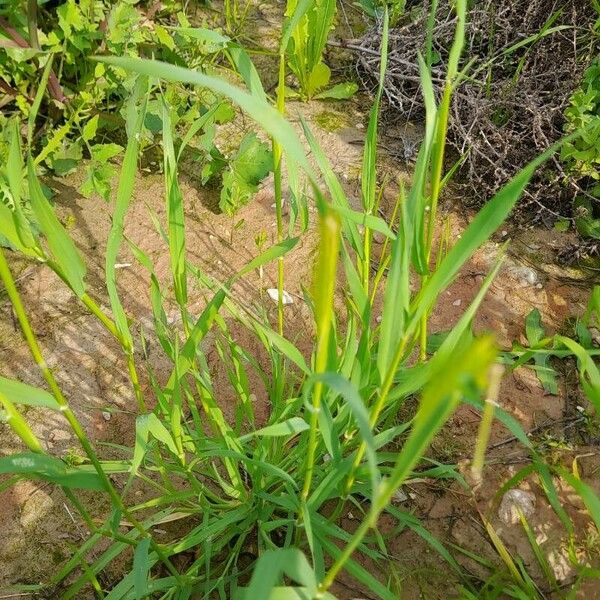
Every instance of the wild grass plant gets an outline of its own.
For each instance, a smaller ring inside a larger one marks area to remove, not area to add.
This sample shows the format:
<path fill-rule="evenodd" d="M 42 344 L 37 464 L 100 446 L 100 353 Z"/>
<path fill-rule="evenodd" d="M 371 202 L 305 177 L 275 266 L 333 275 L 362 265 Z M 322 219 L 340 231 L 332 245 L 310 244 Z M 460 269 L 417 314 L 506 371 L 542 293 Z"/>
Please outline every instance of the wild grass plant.
<path fill-rule="evenodd" d="M 378 216 L 377 129 L 386 65 L 387 24 L 381 46 L 380 87 L 369 119 L 362 171 L 362 211 L 354 210 L 307 122 L 301 126 L 319 173 L 315 172 L 295 129 L 285 118 L 284 87 L 288 41 L 311 4 L 300 1 L 283 28 L 276 106 L 272 105 L 252 68 L 240 69 L 245 89 L 216 76 L 154 60 L 98 57 L 98 61 L 139 74 L 127 111 L 128 142 L 120 174 L 105 257 L 105 280 L 111 310 L 104 310 L 88 295 L 85 262 L 42 192 L 28 151 L 23 158 L 18 131 L 14 130 L 9 159 L 14 210 L 0 204 L 0 231 L 19 252 L 50 267 L 120 344 L 137 403 L 134 447 L 121 447 L 122 460 L 102 461 L 47 365 L 23 305 L 4 251 L 0 248 L 0 276 L 29 347 L 46 380 L 47 390 L 0 377 L 0 397 L 5 419 L 28 449 L 0 459 L 0 472 L 11 476 L 3 487 L 22 477 L 47 481 L 63 488 L 90 535 L 46 583 L 64 599 L 78 598 L 89 588 L 106 600 L 133 598 L 331 598 L 335 581 L 344 572 L 385 600 L 399 596 L 396 585 L 361 565 L 358 554 L 378 563 L 389 559 L 385 537 L 378 529 L 379 516 L 388 512 L 402 529 L 412 529 L 444 557 L 467 593 L 476 598 L 481 583 L 467 576 L 447 549 L 412 515 L 390 502 L 399 488 L 413 477 L 453 478 L 457 472 L 426 457 L 430 444 L 461 402 L 468 402 L 485 413 L 475 464 L 480 472 L 491 421 L 485 398 L 493 400 L 499 354 L 491 335 L 473 335 L 472 320 L 501 265 L 503 251 L 475 297 L 432 355 L 427 350 L 429 314 L 475 250 L 490 238 L 511 211 L 537 167 L 550 153 L 531 163 L 485 205 L 459 239 L 438 254 L 434 246 L 435 208 L 444 181 L 443 162 L 448 104 L 460 72 L 466 1 L 457 0 L 455 40 L 443 99 L 434 98 L 429 65 L 420 58 L 421 82 L 427 107 L 426 129 L 409 189 L 401 189 L 390 222 Z M 170 257 L 171 282 L 160 282 L 150 257 L 123 235 L 136 178 L 140 134 L 146 114 L 149 84 L 156 81 L 204 87 L 236 104 L 272 138 L 278 239 L 227 281 L 217 281 L 189 261 L 186 251 L 186 209 L 177 178 L 182 145 L 174 137 L 174 119 L 167 101 L 162 104 L 166 221 L 157 225 Z M 285 279 L 282 258 L 296 246 L 303 221 L 285 230 L 282 209 L 285 171 L 296 215 L 307 215 L 301 177 L 317 209 L 320 241 L 308 306 L 314 319 L 314 345 L 308 357 L 286 335 L 281 298 Z M 126 245 L 148 274 L 156 337 L 172 373 L 162 382 L 149 372 L 152 393 L 142 393 L 134 349 L 138 344 L 121 301 L 115 261 Z M 76 467 L 47 452 L 21 412 L 21 406 L 35 406 L 64 415 L 89 461 Z M 278 261 L 278 323 L 272 324 L 244 303 L 233 290 L 236 280 L 272 261 Z M 203 347 L 211 336 L 236 394 L 236 423 L 226 419 Z M 600 376 L 584 347 L 564 338 L 560 348 L 580 358 L 582 377 L 599 406 Z M 266 424 L 258 426 L 249 383 L 253 370 L 264 383 L 270 411 Z M 112 589 L 102 589 L 100 574 L 129 550 L 132 567 Z M 90 515 L 78 491 L 82 488 L 104 493 L 112 506 L 108 515 Z M 269 360 L 262 366 L 241 347 L 233 331 L 240 326 L 251 333 Z M 190 309 L 187 287 L 192 281 L 210 292 L 210 299 L 199 315 Z M 181 328 L 167 323 L 162 299 L 172 290 L 181 315 Z M 176 520 L 186 525 L 174 539 L 158 542 L 152 528 Z M 356 531 L 345 531 L 338 518 L 350 509 L 360 517 Z M 506 557 L 517 590 L 535 591 Z M 511 418 L 496 407 L 495 414 L 526 443 L 527 438 Z M 49 72 L 47 67 L 30 118 L 30 136 Z M 551 343 L 545 338 L 516 361 L 526 362 Z M 136 505 L 130 492 L 134 484 L 147 490 L 149 498 Z M 42 234 L 36 236 L 21 208 L 30 206 Z M 554 489 L 548 467 L 536 465 L 551 497 Z M 372 250 L 374 232 L 386 238 L 377 262 Z M 591 505 L 596 501 L 580 481 L 571 482 Z M 378 323 L 374 307 L 380 298 L 384 306 Z M 192 551 L 192 560 L 178 563 L 176 556 Z M 418 290 L 411 288 L 411 273 L 421 278 Z M 249 547 L 256 554 L 248 566 Z"/>

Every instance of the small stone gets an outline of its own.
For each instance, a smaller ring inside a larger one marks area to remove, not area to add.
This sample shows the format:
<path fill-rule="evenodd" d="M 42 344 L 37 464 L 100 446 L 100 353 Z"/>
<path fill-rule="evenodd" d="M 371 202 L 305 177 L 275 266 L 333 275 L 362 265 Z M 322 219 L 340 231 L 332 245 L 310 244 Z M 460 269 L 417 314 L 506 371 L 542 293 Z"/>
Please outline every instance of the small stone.
<path fill-rule="evenodd" d="M 461 299 L 456 299 L 452 304 L 452 305 L 457 307 L 461 305 L 462 301 Z"/>
<path fill-rule="evenodd" d="M 505 524 L 510 525 L 517 524 L 520 520 L 519 515 L 519 511 L 527 518 L 531 517 L 535 511 L 536 498 L 534 494 L 520 489 L 511 489 L 504 494 L 498 512 L 498 516 Z"/>
<path fill-rule="evenodd" d="M 542 289 L 543 287 L 544 286 L 540 283 L 539 283 L 535 285 L 536 289 Z"/>
<path fill-rule="evenodd" d="M 504 237 L 506 237 L 508 235 L 508 231 L 504 230 L 501 232 L 501 236 Z"/>
<path fill-rule="evenodd" d="M 558 582 L 562 584 L 570 583 L 575 579 L 576 571 L 565 554 L 565 550 L 562 548 L 558 548 L 550 551 L 547 556 L 549 564 Z"/>
<path fill-rule="evenodd" d="M 353 520 L 355 518 L 352 512 L 348 512 L 347 517 L 349 518 L 347 519 Z"/>
<path fill-rule="evenodd" d="M 278 289 L 270 288 L 266 290 L 270 298 L 277 304 L 279 299 Z M 288 305 L 293 303 L 293 297 L 287 292 L 284 289 L 283 292 L 282 305 Z"/>
<path fill-rule="evenodd" d="M 356 124 L 356 128 L 359 129 L 364 129 L 364 127 L 363 123 L 360 123 L 360 122 Z"/>
<path fill-rule="evenodd" d="M 539 281 L 539 277 L 537 272 L 533 269 L 527 266 L 514 265 L 516 266 L 510 266 L 508 270 L 511 275 L 517 279 L 519 279 L 524 286 L 532 285 L 536 285 Z"/>
<path fill-rule="evenodd" d="M 102 411 L 102 416 L 105 421 L 110 421 L 112 416 L 110 412 L 106 411 Z"/>
<path fill-rule="evenodd" d="M 383 319 L 384 318 L 380 315 L 376 317 L 376 321 L 377 323 L 381 323 Z"/>
<path fill-rule="evenodd" d="M 331 460 L 331 455 L 329 453 L 325 453 L 323 456 L 323 462 L 326 463 L 330 462 Z"/>
<path fill-rule="evenodd" d="M 391 499 L 392 503 L 399 504 L 405 502 L 409 500 L 409 496 L 401 489 L 399 489 L 393 494 Z"/>

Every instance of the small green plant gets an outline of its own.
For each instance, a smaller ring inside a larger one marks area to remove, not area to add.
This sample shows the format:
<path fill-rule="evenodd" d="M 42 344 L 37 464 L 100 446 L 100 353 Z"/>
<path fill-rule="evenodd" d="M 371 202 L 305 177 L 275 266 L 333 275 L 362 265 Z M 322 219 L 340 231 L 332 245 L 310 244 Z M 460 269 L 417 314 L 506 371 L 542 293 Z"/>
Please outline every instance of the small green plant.
<path fill-rule="evenodd" d="M 600 197 L 600 60 L 596 59 L 586 70 L 580 89 L 575 92 L 571 98 L 569 107 L 565 110 L 566 132 L 583 131 L 581 136 L 565 144 L 561 151 L 561 160 L 565 166 L 569 175 L 575 179 L 582 190 L 582 194 L 576 198 L 573 207 L 576 227 L 581 236 L 587 238 L 600 239 L 600 214 L 596 208 Z"/>
<path fill-rule="evenodd" d="M 300 90 L 299 94 L 304 100 L 317 99 L 343 99 L 351 97 L 358 89 L 356 84 L 346 82 L 327 88 L 331 78 L 331 70 L 322 59 L 326 47 L 328 36 L 333 26 L 336 13 L 336 0 L 315 0 L 309 3 L 296 0 L 288 0 L 286 14 L 288 18 L 298 13 L 297 8 L 302 8 L 303 3 L 309 5 L 293 25 L 290 44 L 288 50 L 288 63 L 298 82 Z M 287 94 L 291 96 L 298 95 L 290 90 Z"/>
<path fill-rule="evenodd" d="M 251 0 L 245 0 L 242 7 L 239 0 L 224 0 L 225 26 L 228 33 L 235 36 L 240 32 L 245 22 L 252 5 Z"/>
<path fill-rule="evenodd" d="M 231 158 L 227 159 L 213 146 L 210 162 L 204 166 L 202 183 L 205 183 L 216 176 L 220 176 L 221 182 L 221 188 L 219 206 L 222 212 L 232 216 L 251 199 L 258 189 L 258 185 L 268 174 L 273 168 L 272 154 L 267 144 L 260 141 L 254 133 L 248 133 L 243 138 L 238 149 Z"/>

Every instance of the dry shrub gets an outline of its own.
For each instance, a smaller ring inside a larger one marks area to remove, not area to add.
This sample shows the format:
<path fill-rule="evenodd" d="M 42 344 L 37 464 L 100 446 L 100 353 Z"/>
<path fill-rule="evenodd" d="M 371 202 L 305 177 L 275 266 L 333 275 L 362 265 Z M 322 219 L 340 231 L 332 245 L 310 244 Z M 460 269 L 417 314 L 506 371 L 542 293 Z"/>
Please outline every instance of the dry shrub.
<path fill-rule="evenodd" d="M 595 49 L 594 24 L 598 16 L 588 0 L 480 0 L 470 9 L 464 61 L 474 61 L 454 97 L 449 127 L 449 143 L 460 154 L 467 153 L 458 181 L 468 202 L 477 205 L 490 197 L 528 162 L 545 150 L 563 134 L 563 113 Z M 416 1 L 403 21 L 391 30 L 389 68 L 386 84 L 386 94 L 392 108 L 407 119 L 414 120 L 423 117 L 424 107 L 420 89 L 417 56 L 425 47 L 428 7 Z M 580 192 L 576 179 L 566 176 L 558 159 L 554 157 L 536 176 L 520 206 L 520 223 L 551 222 L 560 217 L 570 217 L 573 197 Z M 454 15 L 447 0 L 439 0 L 433 40 L 433 83 L 439 95 L 444 81 L 444 69 L 455 25 Z M 380 26 L 372 29 L 353 47 L 358 51 L 359 71 L 366 85 L 371 86 L 378 72 L 380 35 Z"/>

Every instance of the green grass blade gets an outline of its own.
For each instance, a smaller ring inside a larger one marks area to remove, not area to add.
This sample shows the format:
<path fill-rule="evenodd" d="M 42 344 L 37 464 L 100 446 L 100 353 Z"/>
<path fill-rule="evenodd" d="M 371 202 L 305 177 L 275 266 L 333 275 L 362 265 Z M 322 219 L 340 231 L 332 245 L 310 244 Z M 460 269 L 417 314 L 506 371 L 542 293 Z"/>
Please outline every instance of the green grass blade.
<path fill-rule="evenodd" d="M 136 547 L 133 560 L 134 588 L 136 600 L 141 600 L 148 596 L 148 577 L 150 569 L 149 554 L 150 542 L 150 538 L 143 538 Z"/>
<path fill-rule="evenodd" d="M 486 204 L 469 225 L 458 241 L 447 254 L 414 301 L 411 318 L 418 320 L 429 310 L 442 291 L 448 286 L 465 263 L 484 242 L 490 238 L 506 218 L 516 203 L 537 168 L 555 152 L 557 146 L 554 146 L 530 163 L 520 172 L 490 200 Z"/>
<path fill-rule="evenodd" d="M 29 406 L 43 407 L 58 411 L 60 410 L 60 406 L 53 395 L 43 389 L 32 386 L 13 380 L 2 377 L 0 377 L 0 393 L 3 394 L 12 402 Z"/>
<path fill-rule="evenodd" d="M 168 232 L 171 272 L 173 280 L 176 301 L 184 314 L 187 304 L 187 276 L 185 256 L 186 252 L 185 243 L 185 222 L 183 204 L 183 197 L 179 184 L 173 140 L 170 110 L 163 98 L 163 145 L 166 194 L 166 210 L 168 226 Z"/>
<path fill-rule="evenodd" d="M 236 279 L 272 261 L 289 253 L 297 244 L 299 240 L 298 236 L 293 238 L 288 238 L 277 244 L 275 244 L 245 265 L 235 276 Z"/>
<path fill-rule="evenodd" d="M 132 347 L 133 343 L 126 315 L 117 291 L 117 281 L 115 265 L 118 261 L 118 256 L 123 238 L 124 222 L 132 197 L 136 177 L 140 135 L 143 125 L 146 111 L 148 82 L 146 77 L 139 77 L 133 94 L 129 102 L 127 123 L 128 135 L 128 141 L 121 170 L 111 228 L 107 244 L 105 265 L 107 289 L 115 323 L 122 338 Z"/>
<path fill-rule="evenodd" d="M 41 230 L 45 236 L 54 261 L 55 261 L 68 284 L 76 295 L 81 298 L 85 293 L 85 284 L 84 279 L 86 272 L 85 265 L 78 251 L 56 216 L 53 209 L 43 193 L 41 186 L 36 176 L 32 159 L 29 156 L 27 165 L 30 200 L 31 206 Z"/>
<path fill-rule="evenodd" d="M 298 163 L 313 180 L 312 170 L 308 163 L 302 146 L 293 128 L 281 115 L 278 111 L 263 100 L 233 85 L 222 79 L 181 67 L 158 61 L 133 58 L 111 57 L 96 57 L 95 60 L 145 75 L 161 79 L 205 87 L 228 98 L 240 107 L 266 131 L 269 135 L 277 140 L 286 151 L 289 158 Z"/>
<path fill-rule="evenodd" d="M 296 548 L 287 548 L 283 549 L 271 550 L 264 553 L 258 561 L 248 588 L 244 596 L 245 600 L 265 599 L 270 598 L 271 593 L 278 583 L 283 573 L 295 581 L 304 585 L 307 589 L 309 598 L 315 597 L 317 593 L 317 585 L 315 575 L 304 554 Z"/>

